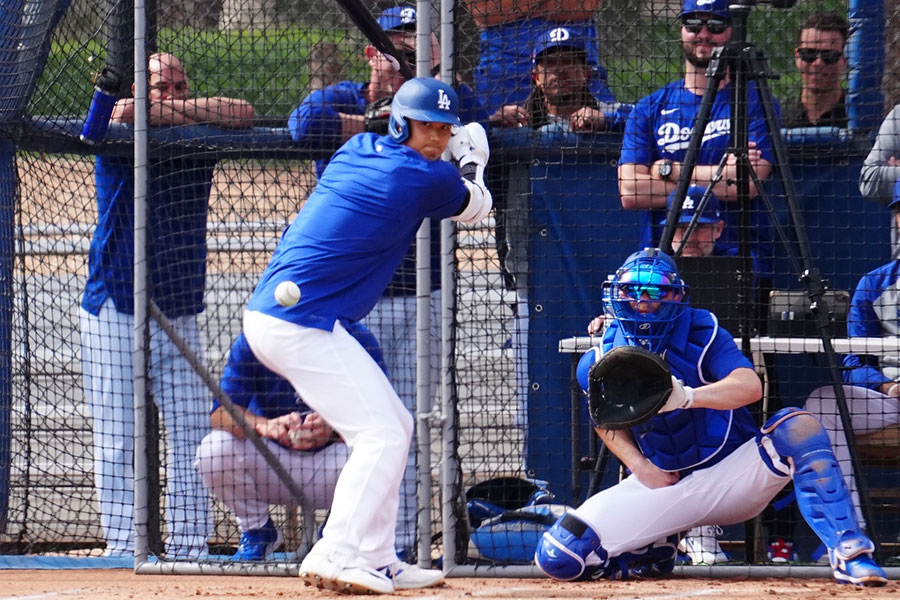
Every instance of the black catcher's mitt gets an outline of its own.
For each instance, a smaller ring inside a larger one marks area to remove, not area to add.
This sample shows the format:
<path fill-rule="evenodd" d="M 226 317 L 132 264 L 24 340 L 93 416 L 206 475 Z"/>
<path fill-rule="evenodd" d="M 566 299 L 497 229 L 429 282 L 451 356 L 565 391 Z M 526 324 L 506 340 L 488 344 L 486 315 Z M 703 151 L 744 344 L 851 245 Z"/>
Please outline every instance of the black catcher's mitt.
<path fill-rule="evenodd" d="M 365 131 L 384 135 L 388 133 L 388 126 L 392 101 L 394 97 L 386 97 L 369 103 L 364 113 Z"/>
<path fill-rule="evenodd" d="M 589 414 L 596 427 L 609 430 L 625 429 L 648 420 L 662 408 L 673 389 L 672 377 L 668 364 L 659 356 L 642 348 L 633 346 L 619 346 L 604 354 L 589 370 Z"/>

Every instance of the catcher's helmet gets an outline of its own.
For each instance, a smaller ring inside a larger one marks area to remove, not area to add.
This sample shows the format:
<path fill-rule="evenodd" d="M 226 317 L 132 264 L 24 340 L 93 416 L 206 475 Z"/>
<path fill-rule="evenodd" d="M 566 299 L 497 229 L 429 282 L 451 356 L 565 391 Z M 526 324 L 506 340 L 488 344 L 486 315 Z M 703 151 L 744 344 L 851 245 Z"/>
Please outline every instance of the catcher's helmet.
<path fill-rule="evenodd" d="M 612 312 L 621 325 L 624 336 L 630 345 L 643 347 L 652 352 L 662 352 L 675 321 L 684 309 L 688 287 L 681 278 L 674 260 L 657 248 L 647 248 L 631 255 L 606 284 L 608 288 L 603 295 L 607 310 Z"/>
<path fill-rule="evenodd" d="M 396 142 L 402 142 L 409 137 L 408 117 L 419 121 L 447 123 L 456 126 L 460 125 L 458 110 L 459 101 L 456 92 L 447 84 L 433 78 L 415 78 L 405 82 L 399 89 L 393 98 L 388 127 L 388 133 Z"/>

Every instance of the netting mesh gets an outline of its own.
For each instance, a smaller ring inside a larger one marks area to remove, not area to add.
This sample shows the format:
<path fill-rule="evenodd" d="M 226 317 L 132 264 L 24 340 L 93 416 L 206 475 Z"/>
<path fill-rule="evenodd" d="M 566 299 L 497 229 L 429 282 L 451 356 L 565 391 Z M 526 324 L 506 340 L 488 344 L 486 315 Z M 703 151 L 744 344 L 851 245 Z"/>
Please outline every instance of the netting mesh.
<path fill-rule="evenodd" d="M 3 14 L 0 47 L 4 132 L 14 161 L 0 173 L 2 247 L 10 255 L 0 261 L 10 300 L 9 371 L 1 372 L 0 440 L 9 426 L 8 511 L 0 527 L 0 551 L 11 554 L 128 554 L 132 548 L 130 411 L 132 380 L 143 384 L 160 411 L 144 461 L 150 474 L 150 549 L 175 560 L 230 554 L 238 546 L 242 528 L 262 526 L 205 489 L 192 463 L 198 442 L 209 432 L 210 393 L 153 326 L 148 379 L 131 373 L 131 212 L 132 126 L 117 112 L 105 143 L 91 147 L 77 139 L 93 93 L 93 77 L 105 66 L 118 68 L 120 96 L 131 96 L 132 4 L 77 0 L 68 2 L 20 2 Z M 455 73 L 466 119 L 491 124 L 492 159 L 486 176 L 496 206 L 481 225 L 459 227 L 454 254 L 455 293 L 450 374 L 458 421 L 461 490 L 492 477 L 519 476 L 544 480 L 558 503 L 573 506 L 620 477 L 616 461 L 598 461 L 570 361 L 592 343 L 580 338 L 561 354 L 559 340 L 583 335 L 590 318 L 602 314 L 602 285 L 628 255 L 663 232 L 643 233 L 644 204 L 622 209 L 632 195 L 619 167 L 627 116 L 638 101 L 685 74 L 679 1 L 544 2 L 533 14 L 496 13 L 493 2 L 461 1 L 453 14 Z M 382 62 L 333 1 L 255 1 L 188 2 L 169 0 L 148 5 L 147 52 L 172 53 L 185 66 L 191 99 L 221 99 L 179 112 L 190 119 L 153 112 L 154 77 L 150 77 L 150 293 L 218 380 L 241 327 L 241 314 L 282 233 L 314 187 L 328 157 L 349 135 L 363 130 L 365 107 L 391 86 L 371 74 Z M 847 118 L 836 130 L 786 130 L 788 164 L 779 165 L 797 182 L 799 215 L 788 205 L 777 171 L 761 186 L 773 199 L 773 211 L 755 199 L 742 216 L 722 193 L 727 233 L 715 253 L 739 255 L 740 217 L 750 220 L 752 255 L 747 287 L 730 275 L 745 262 L 682 264 L 696 305 L 715 309 L 730 332 L 815 337 L 815 328 L 789 331 L 781 316 L 805 312 L 802 300 L 770 317 L 769 290 L 803 290 L 796 267 L 769 222 L 785 226 L 789 241 L 808 235 L 813 262 L 849 305 L 861 276 L 896 256 L 891 239 L 896 128 L 877 139 L 880 155 L 869 155 L 874 133 L 896 99 L 896 5 L 889 1 L 880 19 L 851 13 L 854 32 L 834 80 L 846 89 Z M 539 129 L 529 113 L 535 43 L 560 26 L 591 40 L 577 59 L 588 65 L 586 105 L 604 114 L 595 132 L 573 132 L 570 118 L 549 111 Z M 750 12 L 746 37 L 762 50 L 778 79 L 767 82 L 784 110 L 802 97 L 798 29 L 813 9 L 848 14 L 847 4 L 837 0 L 783 10 L 760 6 Z M 414 270 L 410 261 L 364 324 L 377 335 L 395 389 L 411 409 L 416 397 Z M 802 406 L 812 390 L 829 382 L 826 359 L 789 339 L 776 346 L 752 345 L 757 370 L 764 375 L 765 402 L 751 408 L 758 423 L 782 406 Z M 718 536 L 721 547 L 742 561 L 764 562 L 770 541 L 778 558 L 790 540 L 806 562 L 822 553 L 788 493 L 764 512 L 762 526 L 729 525 Z M 442 507 L 437 480 L 442 457 L 438 428 L 431 435 L 432 505 L 416 507 L 412 464 L 405 480 L 397 549 L 416 554 L 418 511 L 429 511 L 434 534 L 440 533 Z M 280 550 L 293 559 L 325 515 L 272 504 L 271 515 L 288 540 Z M 868 455 L 895 456 L 896 439 L 878 428 L 897 425 L 899 410 L 889 402 L 860 431 Z M 889 549 L 897 533 L 893 493 L 879 482 L 870 509 L 872 530 Z M 468 522 L 461 514 L 457 561 L 530 562 L 469 544 Z M 227 98 L 252 104 L 252 119 L 225 122 L 222 111 L 238 110 Z M 866 466 L 876 482 L 896 478 L 896 465 Z M 664 157 L 656 148 L 632 149 L 644 167 Z M 104 499 L 96 477 L 107 471 L 117 489 Z M 527 120 L 505 121 L 503 106 L 520 105 Z M 883 85 L 854 84 L 854 77 L 883 72 Z M 429 363 L 436 385 L 440 350 L 435 338 Z M 723 153 L 701 153 L 700 169 L 711 169 Z M 376 17 L 395 3 L 364 2 Z M 408 32 L 393 40 L 408 51 L 416 47 Z M 754 95 L 751 129 L 763 125 Z M 675 178 L 647 196 L 667 197 Z M 689 131 L 680 126 L 673 134 L 686 148 Z M 896 328 L 875 329 L 864 336 L 896 335 Z M 207 531 L 203 517 L 207 496 L 212 507 Z M 886 43 L 881 58 L 874 42 L 883 33 Z M 833 410 L 822 420 L 837 431 Z M 111 438 L 98 439 L 102 419 Z M 434 2 L 432 23 L 437 30 L 439 5 Z M 860 191 L 860 172 L 872 182 Z M 431 554 L 443 551 L 436 534 Z"/>

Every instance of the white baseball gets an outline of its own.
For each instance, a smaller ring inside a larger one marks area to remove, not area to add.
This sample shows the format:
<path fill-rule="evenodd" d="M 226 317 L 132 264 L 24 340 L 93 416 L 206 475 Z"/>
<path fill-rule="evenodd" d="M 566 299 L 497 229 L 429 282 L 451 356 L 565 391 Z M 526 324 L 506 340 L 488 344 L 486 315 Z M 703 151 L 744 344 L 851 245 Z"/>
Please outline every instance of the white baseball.
<path fill-rule="evenodd" d="M 299 301 L 301 294 L 299 287 L 293 281 L 284 281 L 279 283 L 274 292 L 275 300 L 282 306 L 289 307 L 294 305 Z"/>

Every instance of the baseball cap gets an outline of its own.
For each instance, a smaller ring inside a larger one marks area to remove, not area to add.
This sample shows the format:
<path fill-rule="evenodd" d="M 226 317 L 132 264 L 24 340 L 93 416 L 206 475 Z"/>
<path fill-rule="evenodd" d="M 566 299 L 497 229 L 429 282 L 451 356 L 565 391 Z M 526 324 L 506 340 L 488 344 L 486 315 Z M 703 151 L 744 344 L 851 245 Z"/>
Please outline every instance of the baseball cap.
<path fill-rule="evenodd" d="M 679 224 L 686 224 L 690 222 L 701 200 L 707 189 L 705 186 L 693 185 L 688 190 L 682 205 L 682 209 L 679 220 Z M 714 193 L 710 193 L 706 206 L 698 219 L 698 223 L 716 223 L 722 220 L 719 200 Z M 668 198 L 667 205 L 671 209 L 675 194 L 674 189 Z M 661 224 L 665 224 L 667 220 L 663 220 Z"/>
<path fill-rule="evenodd" d="M 729 8 L 729 4 L 731 0 L 684 0 L 683 9 L 679 15 L 680 18 L 693 13 L 709 13 L 730 21 L 732 17 Z"/>
<path fill-rule="evenodd" d="M 543 53 L 552 48 L 559 47 L 568 47 L 576 51 L 587 55 L 587 44 L 586 40 L 576 34 L 576 32 L 565 27 L 555 27 L 544 32 L 536 39 L 532 53 L 532 62 L 536 61 Z"/>
<path fill-rule="evenodd" d="M 900 180 L 898 180 L 894 187 L 894 191 L 893 198 L 887 207 L 895 210 L 900 208 Z"/>
<path fill-rule="evenodd" d="M 416 23 L 416 9 L 411 6 L 397 6 L 386 9 L 377 20 L 377 21 L 384 31 L 399 30 L 414 30 Z"/>

